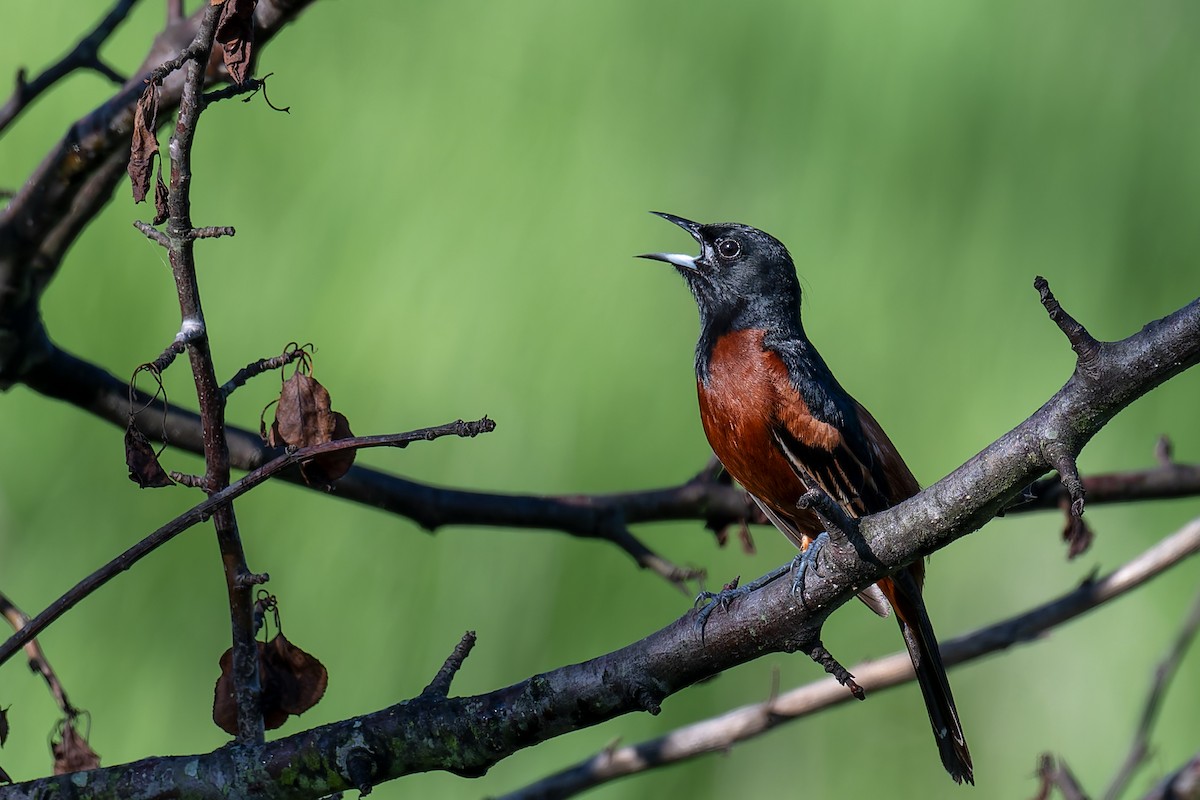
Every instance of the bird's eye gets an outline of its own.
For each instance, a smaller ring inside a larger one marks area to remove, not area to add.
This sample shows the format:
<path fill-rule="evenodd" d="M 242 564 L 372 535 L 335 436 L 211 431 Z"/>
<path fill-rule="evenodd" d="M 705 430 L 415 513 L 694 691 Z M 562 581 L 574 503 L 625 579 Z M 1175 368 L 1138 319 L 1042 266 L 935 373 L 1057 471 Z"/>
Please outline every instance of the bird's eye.
<path fill-rule="evenodd" d="M 717 251 L 720 256 L 727 259 L 731 259 L 737 257 L 740 253 L 741 249 L 740 244 L 736 240 L 728 238 L 717 240 L 716 247 Z"/>

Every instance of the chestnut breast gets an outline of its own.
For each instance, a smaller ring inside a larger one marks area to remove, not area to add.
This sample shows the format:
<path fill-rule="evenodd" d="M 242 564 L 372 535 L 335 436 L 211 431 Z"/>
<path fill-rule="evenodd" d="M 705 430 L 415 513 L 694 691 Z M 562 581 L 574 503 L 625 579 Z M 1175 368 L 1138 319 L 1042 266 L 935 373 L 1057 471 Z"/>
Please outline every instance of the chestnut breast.
<path fill-rule="evenodd" d="M 776 444 L 774 431 L 782 425 L 781 412 L 800 418 L 808 417 L 815 426 L 830 427 L 811 419 L 803 402 L 788 380 L 786 368 L 777 355 L 763 348 L 763 330 L 743 330 L 725 334 L 717 339 L 709 359 L 707 381 L 698 381 L 697 387 L 701 418 L 706 435 L 715 453 L 730 475 L 761 502 L 792 524 L 803 534 L 815 535 L 823 529 L 813 513 L 795 508 L 795 503 L 805 492 L 805 488 Z"/>

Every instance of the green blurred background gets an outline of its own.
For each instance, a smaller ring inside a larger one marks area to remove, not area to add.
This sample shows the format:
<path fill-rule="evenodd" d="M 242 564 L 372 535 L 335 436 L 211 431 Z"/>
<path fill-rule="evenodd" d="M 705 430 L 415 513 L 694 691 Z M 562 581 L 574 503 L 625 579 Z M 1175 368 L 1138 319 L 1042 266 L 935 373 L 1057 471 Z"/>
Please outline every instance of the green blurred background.
<path fill-rule="evenodd" d="M 874 411 L 925 484 L 938 479 L 1036 409 L 1069 376 L 1073 356 L 1031 289 L 1037 273 L 1099 338 L 1120 339 L 1198 295 L 1200 239 L 1200 6 L 1190 2 L 761 2 L 317 3 L 261 55 L 279 115 L 260 102 L 214 106 L 199 129 L 193 211 L 197 224 L 235 224 L 237 238 L 198 245 L 205 308 L 221 375 L 296 340 L 317 343 L 316 373 L 359 434 L 401 430 L 488 413 L 499 425 L 488 437 L 361 454 L 360 461 L 436 484 L 515 492 L 604 492 L 671 485 L 693 474 L 710 455 L 696 417 L 691 359 L 696 331 L 695 305 L 671 269 L 631 259 L 636 252 L 693 248 L 685 234 L 644 212 L 657 208 L 704 221 L 739 220 L 767 229 L 790 246 L 806 286 L 806 326 L 846 387 Z M 690 601 L 611 547 L 549 532 L 451 528 L 430 537 L 409 522 L 282 484 L 262 487 L 237 505 L 252 569 L 270 572 L 288 636 L 330 667 L 327 699 L 280 734 L 382 707 L 420 692 L 466 628 L 480 640 L 454 688 L 479 693 L 615 649 L 676 619 Z M 952 672 L 977 770 L 976 798 L 1032 796 L 1038 753 L 1061 753 L 1088 789 L 1100 792 L 1124 755 L 1152 674 L 1196 589 L 1200 567 L 1190 562 L 1145 589 L 1035 643 Z M 198 527 L 116 580 L 41 637 L 73 700 L 93 713 L 92 743 L 108 765 L 153 754 L 206 752 L 228 740 L 210 721 L 212 688 L 229 633 L 220 565 L 211 531 Z M 108 558 L 198 500 L 191 490 L 139 491 L 124 475 L 121 430 L 18 387 L 0 399 L 0 587 L 33 613 Z M 958 796 L 939 765 L 915 687 L 905 687 L 782 728 L 730 752 L 599 788 L 593 798 L 762 796 L 780 786 L 803 796 Z M 1002 519 L 932 559 L 927 599 L 939 632 L 947 638 L 1030 606 L 1132 556 L 1200 511 L 1196 499 L 1088 511 L 1099 540 L 1078 562 L 1066 563 L 1054 513 Z M 126 184 L 73 250 L 44 304 L 45 321 L 58 343 L 122 376 L 158 353 L 179 326 L 165 255 L 129 225 L 152 212 L 132 205 Z M 768 696 L 775 669 L 784 689 L 821 676 L 803 656 L 764 658 L 666 701 L 660 716 L 628 716 L 515 755 L 475 782 L 435 773 L 379 787 L 375 797 L 475 797 L 509 791 L 620 740 L 630 743 Z M 1157 435 L 1169 433 L 1182 460 L 1200 460 L 1199 371 L 1155 391 L 1109 425 L 1082 454 L 1086 473 L 1148 467 Z M 49 65 L 107 9 L 108 3 L 46 0 L 0 4 L 0 76 Z M 69 123 L 111 92 L 100 77 L 81 73 L 44 98 L 0 143 L 0 186 L 17 186 Z M 793 554 L 781 536 L 759 528 L 757 555 L 717 549 L 698 523 L 637 529 L 666 558 L 708 568 L 712 584 L 764 572 Z M 17 658 L 0 670 L 13 731 L 0 762 L 18 780 L 44 775 L 55 708 Z M 1170 693 L 1138 790 L 1197 750 L 1200 655 L 1193 651 Z M 846 664 L 898 649 L 897 629 L 853 604 L 833 616 L 825 641 Z M 143 3 L 104 52 L 110 63 L 132 70 L 162 19 L 161 3 Z M 251 428 L 278 385 L 267 377 L 234 396 L 229 419 Z M 172 401 L 194 408 L 183 363 L 168 375 Z M 167 467 L 195 471 L 199 460 L 172 452 Z"/>

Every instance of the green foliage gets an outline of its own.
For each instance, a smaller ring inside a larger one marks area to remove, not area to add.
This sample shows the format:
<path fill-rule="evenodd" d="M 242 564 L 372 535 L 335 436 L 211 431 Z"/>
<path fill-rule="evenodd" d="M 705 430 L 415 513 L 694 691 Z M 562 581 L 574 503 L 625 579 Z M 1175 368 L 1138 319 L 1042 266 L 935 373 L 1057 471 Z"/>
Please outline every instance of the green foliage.
<path fill-rule="evenodd" d="M 193 214 L 197 224 L 236 225 L 237 237 L 197 245 L 207 318 L 221 377 L 296 340 L 317 343 L 316 374 L 360 435 L 488 415 L 499 422 L 495 434 L 360 454 L 359 461 L 436 484 L 520 492 L 594 492 L 663 486 L 689 477 L 708 457 L 693 396 L 694 304 L 668 268 L 632 260 L 633 253 L 693 246 L 683 233 L 643 212 L 655 208 L 706 221 L 737 220 L 769 230 L 791 247 L 805 284 L 807 329 L 846 387 L 875 412 L 923 482 L 933 482 L 1035 409 L 1068 377 L 1073 355 L 1038 303 L 1032 278 L 1045 274 L 1062 303 L 1100 338 L 1121 338 L 1197 296 L 1200 194 L 1198 5 L 1187 2 L 912 2 L 466 3 L 317 3 L 260 56 L 279 115 L 260 102 L 215 105 L 198 129 Z M 281 734 L 377 708 L 418 693 L 468 627 L 480 634 L 454 691 L 475 694 L 614 649 L 677 618 L 690 602 L 610 547 L 543 532 L 448 528 L 430 538 L 408 522 L 280 484 L 261 487 L 237 506 L 252 569 L 270 572 L 288 636 L 330 668 L 327 698 Z M 227 740 L 209 718 L 218 657 L 229 644 L 223 580 L 212 532 L 197 527 L 69 613 L 41 639 L 75 702 L 93 713 L 92 743 L 108 765 L 155 753 L 207 752 Z M 977 768 L 976 798 L 1031 796 L 1037 753 L 1059 752 L 1091 790 L 1102 788 L 1124 751 L 1151 675 L 1198 581 L 1191 563 L 1145 590 L 1042 641 L 951 674 Z M 125 547 L 199 499 L 191 489 L 140 490 L 125 477 L 121 431 L 18 387 L 0 399 L 0 587 L 31 613 Z M 785 784 L 810 797 L 949 796 L 914 686 L 811 718 L 731 752 L 596 790 L 594 798 L 762 796 Z M 944 638 L 1057 594 L 1097 567 L 1109 569 L 1198 512 L 1190 501 L 1088 511 L 1099 541 L 1079 562 L 1065 564 L 1055 515 L 1008 517 L 938 555 L 930 564 L 928 607 Z M 58 344 L 123 376 L 158 353 L 179 327 L 165 256 L 128 224 L 154 212 L 131 204 L 126 184 L 73 250 L 45 301 L 44 319 Z M 514 756 L 477 783 L 438 773 L 379 788 L 374 797 L 472 797 L 505 792 L 594 752 L 618 736 L 628 743 L 766 696 L 776 668 L 784 688 L 820 677 L 804 657 L 768 657 L 666 702 L 660 716 L 627 717 Z M 1185 374 L 1117 418 L 1082 455 L 1085 473 L 1148 467 L 1157 435 L 1171 434 L 1181 460 L 1200 460 L 1199 374 Z M 0 76 L 53 61 L 105 4 L 0 3 Z M 97 75 L 77 75 L 38 104 L 0 144 L 0 186 L 16 186 L 75 118 L 110 92 Z M 11 705 L 12 734 L 0 762 L 18 781 L 46 773 L 53 703 L 17 658 L 0 670 L 0 705 Z M 756 557 L 716 549 L 698 524 L 638 530 L 667 558 L 709 568 L 712 584 L 761 573 L 791 557 L 783 537 L 758 529 Z M 1198 656 L 1193 652 L 1167 702 L 1151 765 L 1134 789 L 1195 751 Z M 825 641 L 845 664 L 900 648 L 895 628 L 852 605 L 833 616 Z M 144 4 L 104 53 L 119 69 L 133 69 L 161 20 L 161 4 Z M 234 395 L 229 419 L 251 428 L 279 385 L 265 376 Z M 172 402 L 195 407 L 183 361 L 166 375 Z M 195 471 L 198 460 L 167 451 L 167 468 Z"/>

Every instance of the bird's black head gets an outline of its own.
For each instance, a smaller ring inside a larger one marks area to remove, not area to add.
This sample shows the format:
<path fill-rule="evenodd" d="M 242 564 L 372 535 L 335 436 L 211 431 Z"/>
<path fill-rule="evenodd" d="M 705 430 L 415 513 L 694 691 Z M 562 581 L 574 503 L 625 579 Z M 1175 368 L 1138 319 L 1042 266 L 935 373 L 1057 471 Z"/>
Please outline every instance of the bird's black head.
<path fill-rule="evenodd" d="M 783 244 L 767 233 L 746 225 L 735 223 L 700 224 L 666 213 L 652 212 L 689 232 L 702 248 L 698 256 L 669 253 L 651 253 L 639 257 L 671 263 L 686 280 L 699 306 L 702 324 L 706 328 L 714 326 L 727 330 L 755 328 L 781 332 L 794 330 L 799 324 L 800 289 L 792 259 Z"/>

